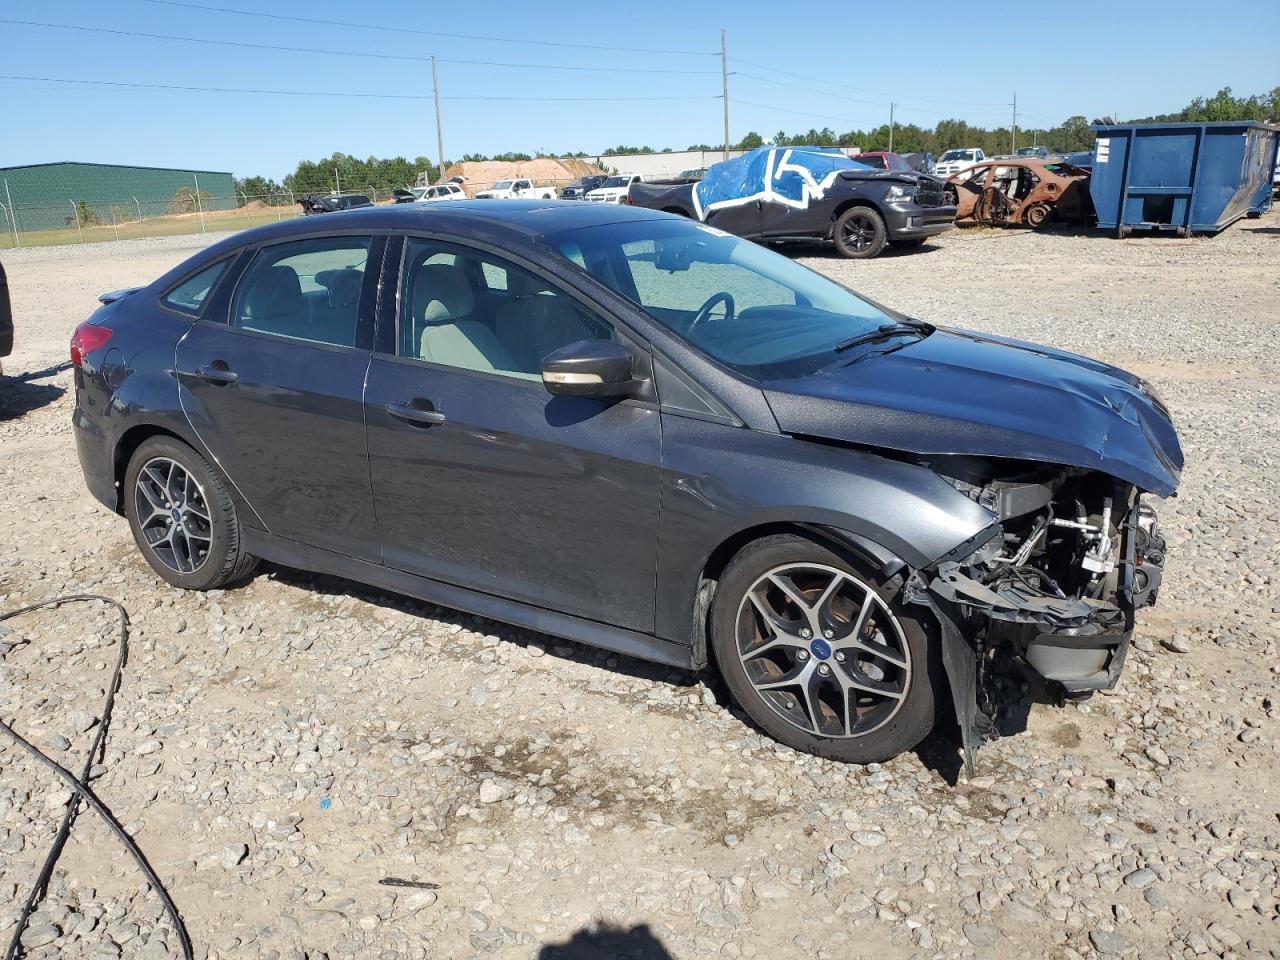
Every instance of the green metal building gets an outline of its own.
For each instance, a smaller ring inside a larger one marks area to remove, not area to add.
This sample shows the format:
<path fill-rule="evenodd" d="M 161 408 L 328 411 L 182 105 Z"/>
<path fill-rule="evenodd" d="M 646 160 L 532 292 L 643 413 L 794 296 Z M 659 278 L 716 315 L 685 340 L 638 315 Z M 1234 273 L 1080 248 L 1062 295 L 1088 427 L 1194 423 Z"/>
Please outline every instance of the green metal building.
<path fill-rule="evenodd" d="M 57 162 L 0 168 L 0 202 L 6 209 L 0 220 L 11 221 L 15 216 L 19 230 L 25 231 L 75 227 L 78 217 L 109 225 L 114 217 L 121 221 L 194 211 L 197 185 L 203 210 L 229 210 L 237 206 L 233 177 L 229 172 L 177 169 L 76 162 Z"/>

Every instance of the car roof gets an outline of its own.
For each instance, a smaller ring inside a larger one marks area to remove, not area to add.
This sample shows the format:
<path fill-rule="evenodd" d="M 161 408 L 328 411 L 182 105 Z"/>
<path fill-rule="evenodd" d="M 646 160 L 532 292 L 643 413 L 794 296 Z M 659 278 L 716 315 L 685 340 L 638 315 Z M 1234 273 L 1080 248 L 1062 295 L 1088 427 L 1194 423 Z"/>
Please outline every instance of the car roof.
<path fill-rule="evenodd" d="M 355 230 L 391 231 L 437 230 L 467 234 L 479 229 L 487 233 L 495 227 L 505 228 L 528 237 L 535 237 L 565 230 L 613 223 L 662 219 L 670 215 L 647 209 L 616 204 L 593 205 L 557 200 L 492 200 L 474 199 L 441 206 L 402 204 L 358 208 L 310 217 L 298 217 L 244 231 L 217 244 L 211 250 L 270 242 L 320 232 L 349 232 Z"/>

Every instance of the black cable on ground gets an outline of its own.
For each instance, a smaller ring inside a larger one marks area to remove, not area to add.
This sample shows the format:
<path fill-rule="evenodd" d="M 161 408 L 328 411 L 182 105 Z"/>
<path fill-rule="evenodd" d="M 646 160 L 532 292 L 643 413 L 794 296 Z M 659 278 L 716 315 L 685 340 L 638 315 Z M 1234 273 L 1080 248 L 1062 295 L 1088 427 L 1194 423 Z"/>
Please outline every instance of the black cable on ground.
<path fill-rule="evenodd" d="M 100 601 L 114 607 L 119 615 L 118 655 L 93 743 L 86 757 L 82 773 L 79 778 L 30 743 L 15 731 L 10 724 L 0 718 L 0 730 L 16 744 L 60 777 L 73 792 L 56 835 L 27 899 L 5 954 L 5 960 L 15 960 L 22 955 L 21 937 L 32 914 L 45 895 L 50 878 L 67 840 L 81 800 L 94 810 L 122 842 L 158 894 L 178 936 L 185 960 L 194 960 L 192 945 L 183 921 L 168 892 L 138 846 L 110 811 L 88 786 L 89 775 L 95 763 L 101 760 L 115 697 L 127 657 L 128 613 L 120 603 L 108 597 L 86 594 L 64 596 L 0 613 L 0 622 L 39 609 L 61 606 L 66 603 Z"/>

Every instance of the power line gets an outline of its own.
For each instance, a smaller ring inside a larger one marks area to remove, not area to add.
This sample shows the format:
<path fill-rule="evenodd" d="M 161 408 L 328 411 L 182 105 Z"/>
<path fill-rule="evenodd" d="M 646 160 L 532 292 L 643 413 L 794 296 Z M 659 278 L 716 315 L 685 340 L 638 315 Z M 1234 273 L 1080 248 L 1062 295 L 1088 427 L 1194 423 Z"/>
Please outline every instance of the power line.
<path fill-rule="evenodd" d="M 401 34 L 417 35 L 481 41 L 617 52 L 627 52 L 701 56 L 718 55 L 718 51 L 677 50 L 577 43 L 428 30 L 400 26 L 392 27 L 366 23 L 287 15 L 185 2 L 178 0 L 145 0 L 151 3 L 207 12 L 229 14 L 291 22 L 371 30 Z"/>
<path fill-rule="evenodd" d="M 732 75 L 788 88 L 848 101 L 879 106 L 883 105 L 882 101 L 875 101 L 848 97 L 842 94 L 834 94 L 829 91 L 816 89 L 789 83 L 740 71 L 734 71 Z"/>
<path fill-rule="evenodd" d="M 295 90 L 214 87 L 51 77 L 0 74 L 0 80 L 9 80 L 121 88 L 166 90 L 170 91 L 292 96 L 423 101 L 433 99 L 431 95 L 393 94 L 370 92 Z M 469 101 L 534 102 L 628 102 L 714 100 L 719 96 L 594 97 L 550 97 L 465 95 L 461 96 L 441 96 L 441 100 Z"/>
<path fill-rule="evenodd" d="M 850 118 L 825 115 L 813 114 L 795 110 L 789 107 L 766 104 L 745 100 L 739 97 L 735 97 L 736 103 L 763 109 L 786 113 L 797 116 L 841 123 L 854 123 Z"/>
<path fill-rule="evenodd" d="M 154 40 L 170 41 L 283 52 L 431 63 L 431 56 L 370 52 L 282 45 L 122 30 L 110 28 L 9 19 L 0 18 L 0 23 L 40 28 L 66 30 Z M 575 65 L 518 63 L 440 57 L 441 62 L 481 66 L 572 71 L 637 73 L 653 74 L 710 75 L 718 71 L 652 68 L 579 66 Z"/>
<path fill-rule="evenodd" d="M 775 67 L 735 57 L 733 61 L 744 65 L 821 84 L 828 87 L 833 86 L 865 93 L 869 93 L 899 101 L 903 99 L 952 106 L 987 107 L 1005 107 L 1003 103 L 986 102 L 982 103 L 972 102 L 962 102 L 919 97 L 903 96 L 879 90 L 835 82 L 825 78 L 782 70 Z M 765 81 L 779 83 L 779 81 Z"/>

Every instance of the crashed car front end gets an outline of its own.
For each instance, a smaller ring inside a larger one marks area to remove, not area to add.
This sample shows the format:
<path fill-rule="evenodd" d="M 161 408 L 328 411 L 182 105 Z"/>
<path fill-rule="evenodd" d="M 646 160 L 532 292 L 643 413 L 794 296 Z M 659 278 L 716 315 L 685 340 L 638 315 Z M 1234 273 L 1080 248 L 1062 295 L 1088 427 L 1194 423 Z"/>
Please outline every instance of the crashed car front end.
<path fill-rule="evenodd" d="M 1165 545 L 1154 511 L 1143 496 L 1175 496 L 1184 458 L 1168 408 L 1145 381 L 1107 364 L 1045 346 L 959 330 L 936 329 L 912 343 L 865 354 L 808 379 L 770 384 L 769 402 L 782 428 L 790 434 L 852 444 L 926 468 L 965 499 L 982 507 L 990 521 L 944 554 L 915 565 L 904 588 L 907 602 L 928 606 L 940 628 L 943 660 L 969 757 L 990 731 L 999 705 L 984 711 L 988 675 L 1002 662 L 1024 662 L 1068 697 L 1115 686 L 1124 663 L 1138 610 L 1154 602 L 1161 584 Z"/>
<path fill-rule="evenodd" d="M 1140 488 L 1102 473 L 1076 468 L 1041 467 L 1011 474 L 981 476 L 985 462 L 965 459 L 945 477 L 959 491 L 991 511 L 996 520 L 979 545 L 966 544 L 964 550 L 914 574 L 907 588 L 909 599 L 932 608 L 942 629 L 943 656 L 971 771 L 973 751 L 994 732 L 993 708 L 985 704 L 988 672 L 1002 660 L 1015 657 L 1070 697 L 1115 687 L 1124 666 L 1138 610 L 1155 603 L 1161 585 L 1166 545 L 1153 507 L 1143 502 Z"/>

